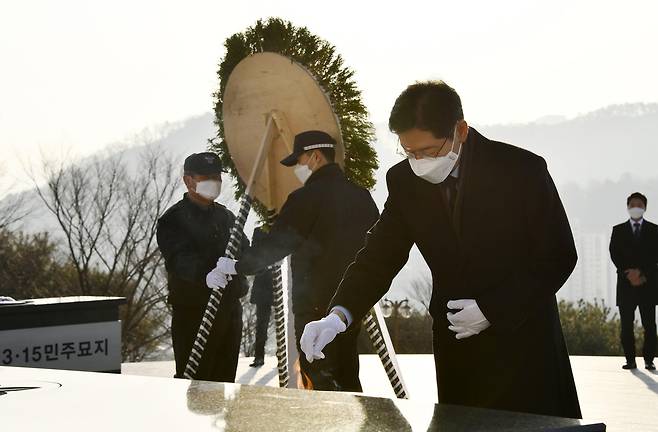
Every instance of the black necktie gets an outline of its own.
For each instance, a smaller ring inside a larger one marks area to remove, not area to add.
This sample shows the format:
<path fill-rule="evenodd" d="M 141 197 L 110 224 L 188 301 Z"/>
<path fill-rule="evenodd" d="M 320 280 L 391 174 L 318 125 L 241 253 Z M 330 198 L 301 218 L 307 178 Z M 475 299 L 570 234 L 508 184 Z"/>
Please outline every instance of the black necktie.
<path fill-rule="evenodd" d="M 640 227 L 641 227 L 640 223 L 636 222 L 632 225 L 634 225 L 634 235 L 635 239 L 639 239 L 640 237 Z"/>

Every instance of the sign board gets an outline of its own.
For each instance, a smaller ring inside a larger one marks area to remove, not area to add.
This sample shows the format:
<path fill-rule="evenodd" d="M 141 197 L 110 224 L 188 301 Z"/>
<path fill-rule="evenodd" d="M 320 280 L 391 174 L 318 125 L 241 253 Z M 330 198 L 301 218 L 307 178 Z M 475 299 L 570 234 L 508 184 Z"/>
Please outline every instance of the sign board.
<path fill-rule="evenodd" d="M 120 321 L 102 322 L 21 329 L 0 331 L 0 366 L 14 366 L 85 371 L 119 371 L 121 367 L 121 325 Z"/>

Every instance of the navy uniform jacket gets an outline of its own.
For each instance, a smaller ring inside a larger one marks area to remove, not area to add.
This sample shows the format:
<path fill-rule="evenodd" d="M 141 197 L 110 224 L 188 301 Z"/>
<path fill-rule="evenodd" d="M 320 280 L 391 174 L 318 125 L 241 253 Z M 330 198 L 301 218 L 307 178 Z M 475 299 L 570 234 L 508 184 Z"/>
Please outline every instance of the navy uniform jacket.
<path fill-rule="evenodd" d="M 293 313 L 298 314 L 323 315 L 346 269 L 364 243 L 367 230 L 376 222 L 379 212 L 369 192 L 349 181 L 339 166 L 332 163 L 317 170 L 301 188 L 291 193 L 283 206 L 270 231 L 258 244 L 244 251 L 236 267 L 239 274 L 253 274 L 291 254 Z"/>
<path fill-rule="evenodd" d="M 215 203 L 205 209 L 193 203 L 185 193 L 183 198 L 167 210 L 158 221 L 157 230 L 157 239 L 160 250 L 164 258 L 168 277 L 169 303 L 175 306 L 200 306 L 208 303 L 210 292 L 205 280 L 206 276 L 216 265 L 218 259 L 223 256 L 230 236 L 230 231 L 236 217 L 221 204 Z M 221 302 L 235 301 L 246 294 L 248 286 L 244 276 L 235 277 L 228 285 Z M 249 243 L 243 233 L 242 248 L 248 247 Z"/>

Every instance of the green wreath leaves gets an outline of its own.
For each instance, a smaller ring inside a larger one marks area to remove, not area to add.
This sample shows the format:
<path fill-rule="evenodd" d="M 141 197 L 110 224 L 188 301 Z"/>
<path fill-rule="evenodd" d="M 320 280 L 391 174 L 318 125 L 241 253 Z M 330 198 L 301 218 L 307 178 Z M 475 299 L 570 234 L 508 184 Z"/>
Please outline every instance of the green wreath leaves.
<path fill-rule="evenodd" d="M 374 172 L 378 167 L 377 155 L 371 143 L 374 139 L 374 129 L 368 118 L 368 112 L 361 98 L 361 93 L 353 79 L 354 71 L 345 66 L 342 57 L 336 53 L 335 47 L 312 33 L 306 27 L 295 27 L 292 23 L 276 18 L 271 18 L 266 21 L 258 20 L 256 24 L 243 32 L 232 35 L 225 42 L 226 54 L 218 69 L 219 90 L 214 93 L 215 103 L 215 123 L 218 128 L 218 133 L 215 139 L 210 140 L 210 150 L 218 154 L 224 166 L 237 181 L 236 199 L 244 194 L 244 184 L 240 178 L 230 156 L 229 150 L 224 138 L 224 129 L 222 113 L 224 90 L 230 74 L 238 63 L 251 54 L 262 52 L 275 52 L 293 59 L 308 69 L 313 75 L 330 98 L 334 110 L 340 122 L 345 150 L 345 170 L 347 178 L 360 186 L 370 189 L 375 185 Z M 264 209 L 257 207 L 257 211 L 265 218 Z"/>

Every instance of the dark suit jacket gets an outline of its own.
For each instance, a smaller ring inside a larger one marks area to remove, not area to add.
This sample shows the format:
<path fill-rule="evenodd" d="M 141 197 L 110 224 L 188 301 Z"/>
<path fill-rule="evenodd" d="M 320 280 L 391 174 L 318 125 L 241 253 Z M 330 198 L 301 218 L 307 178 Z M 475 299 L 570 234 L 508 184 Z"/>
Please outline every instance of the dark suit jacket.
<path fill-rule="evenodd" d="M 434 320 L 435 356 L 439 402 L 580 418 L 580 410 L 568 356 L 561 329 L 555 295 L 575 267 L 577 257 L 571 230 L 560 199 L 543 159 L 527 151 L 502 143 L 488 140 L 471 127 L 460 164 L 457 204 L 454 214 L 449 211 L 439 185 L 434 185 L 414 175 L 407 160 L 392 167 L 387 174 L 389 196 L 378 223 L 370 230 L 365 247 L 348 270 L 331 304 L 345 306 L 358 321 L 387 291 L 393 278 L 407 260 L 410 248 L 415 243 L 429 266 L 433 277 L 433 291 L 429 310 Z M 480 334 L 458 342 L 449 327 L 446 303 L 452 299 L 475 299 L 492 326 Z"/>
<path fill-rule="evenodd" d="M 627 221 L 614 227 L 610 243 L 610 250 L 611 258 L 617 269 L 617 292 L 616 301 L 618 306 L 633 306 L 641 304 L 656 304 L 658 293 L 657 267 L 658 263 L 658 225 L 644 220 L 640 233 L 639 241 L 634 238 L 631 223 Z M 647 279 L 647 283 L 639 287 L 633 287 L 628 280 L 624 271 L 633 268 L 639 269 Z"/>

